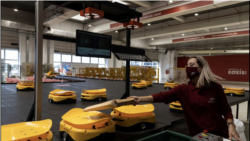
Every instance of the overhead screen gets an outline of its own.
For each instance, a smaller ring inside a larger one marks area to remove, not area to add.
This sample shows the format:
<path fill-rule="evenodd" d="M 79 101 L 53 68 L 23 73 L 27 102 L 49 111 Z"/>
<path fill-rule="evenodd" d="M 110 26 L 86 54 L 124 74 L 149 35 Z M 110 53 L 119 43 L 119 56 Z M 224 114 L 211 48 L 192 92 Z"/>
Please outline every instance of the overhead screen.
<path fill-rule="evenodd" d="M 79 30 L 77 30 L 76 33 L 76 56 L 83 56 L 92 57 L 107 58 L 111 58 L 111 47 L 112 37 L 108 35 L 99 34 L 85 31 Z"/>

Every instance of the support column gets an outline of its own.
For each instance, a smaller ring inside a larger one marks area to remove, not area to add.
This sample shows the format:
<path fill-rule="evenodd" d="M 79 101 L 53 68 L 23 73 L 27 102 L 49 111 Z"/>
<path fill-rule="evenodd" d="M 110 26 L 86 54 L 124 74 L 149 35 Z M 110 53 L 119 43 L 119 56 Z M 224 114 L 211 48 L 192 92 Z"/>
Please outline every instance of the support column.
<path fill-rule="evenodd" d="M 26 63 L 26 54 L 27 56 L 26 47 L 27 47 L 26 36 L 19 35 L 19 46 L 20 56 L 19 54 L 20 58 L 20 64 L 25 63 Z"/>
<path fill-rule="evenodd" d="M 53 64 L 54 58 L 54 41 L 52 40 L 50 40 L 49 45 L 49 51 L 50 49 L 49 54 L 50 52 L 49 63 L 52 64 Z"/>
<path fill-rule="evenodd" d="M 47 42 L 48 40 L 43 39 L 43 62 L 41 63 L 46 64 L 47 64 L 47 55 L 48 57 L 47 50 L 47 46 L 48 48 Z"/>
<path fill-rule="evenodd" d="M 33 63 L 35 63 L 35 37 L 32 35 L 30 35 L 29 38 L 29 58 L 28 62 Z"/>
<path fill-rule="evenodd" d="M 27 49 L 27 45 L 26 36 L 20 35 L 19 36 L 19 53 L 20 51 L 19 57 L 21 68 L 20 67 L 21 72 L 20 77 L 21 75 L 21 79 L 25 79 L 26 77 L 26 67 L 23 66 L 23 63 L 26 63 L 26 59 L 27 51 L 26 53 Z"/>
<path fill-rule="evenodd" d="M 121 99 L 125 99 L 130 96 L 130 60 L 126 60 L 126 78 L 125 89 L 125 93 L 122 97 Z M 130 48 L 130 44 L 131 30 L 132 29 L 128 28 L 126 30 L 126 47 Z"/>
<path fill-rule="evenodd" d="M 41 120 L 42 118 L 42 70 L 43 52 L 43 1 L 37 1 L 36 4 L 35 13 L 36 27 L 36 38 L 35 57 L 35 120 Z"/>

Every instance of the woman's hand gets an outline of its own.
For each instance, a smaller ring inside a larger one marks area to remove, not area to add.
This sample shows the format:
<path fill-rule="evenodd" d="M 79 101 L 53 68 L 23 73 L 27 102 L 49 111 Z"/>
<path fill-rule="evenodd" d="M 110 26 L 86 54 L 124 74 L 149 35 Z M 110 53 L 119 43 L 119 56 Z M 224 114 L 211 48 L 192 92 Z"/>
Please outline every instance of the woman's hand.
<path fill-rule="evenodd" d="M 135 106 L 141 102 L 141 99 L 139 97 L 135 96 L 129 96 L 131 97 L 127 97 L 127 99 L 132 98 L 134 99 L 133 105 Z"/>
<path fill-rule="evenodd" d="M 236 130 L 234 125 L 229 125 L 229 138 L 231 141 L 232 137 L 238 140 L 238 141 L 242 141 L 239 137 L 239 135 Z"/>

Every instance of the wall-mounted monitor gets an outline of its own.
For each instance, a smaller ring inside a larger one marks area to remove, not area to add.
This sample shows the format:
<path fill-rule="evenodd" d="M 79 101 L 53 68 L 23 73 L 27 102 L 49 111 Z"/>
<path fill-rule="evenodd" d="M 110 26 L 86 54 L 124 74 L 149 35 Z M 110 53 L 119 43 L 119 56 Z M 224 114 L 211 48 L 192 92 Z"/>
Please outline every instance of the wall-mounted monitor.
<path fill-rule="evenodd" d="M 92 57 L 107 58 L 111 58 L 111 49 L 112 43 L 111 45 L 112 40 L 112 36 L 100 34 L 84 31 L 80 30 L 76 30 L 76 56 L 83 56 Z"/>

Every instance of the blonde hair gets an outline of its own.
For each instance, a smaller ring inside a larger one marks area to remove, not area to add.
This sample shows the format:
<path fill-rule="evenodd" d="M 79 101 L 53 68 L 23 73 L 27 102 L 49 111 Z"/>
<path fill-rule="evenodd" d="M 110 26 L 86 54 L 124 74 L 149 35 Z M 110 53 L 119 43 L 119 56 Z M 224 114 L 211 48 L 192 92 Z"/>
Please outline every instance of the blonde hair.
<path fill-rule="evenodd" d="M 199 88 L 203 86 L 208 85 L 212 82 L 217 82 L 221 80 L 225 80 L 224 79 L 216 75 L 212 72 L 206 59 L 203 57 L 199 55 L 195 56 L 192 56 L 188 59 L 190 60 L 192 58 L 196 58 L 197 60 L 198 65 L 202 68 L 202 70 L 200 74 L 199 78 L 197 82 L 196 87 Z M 187 79 L 187 84 L 190 80 L 191 79 Z"/>

